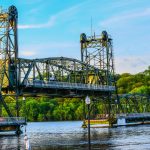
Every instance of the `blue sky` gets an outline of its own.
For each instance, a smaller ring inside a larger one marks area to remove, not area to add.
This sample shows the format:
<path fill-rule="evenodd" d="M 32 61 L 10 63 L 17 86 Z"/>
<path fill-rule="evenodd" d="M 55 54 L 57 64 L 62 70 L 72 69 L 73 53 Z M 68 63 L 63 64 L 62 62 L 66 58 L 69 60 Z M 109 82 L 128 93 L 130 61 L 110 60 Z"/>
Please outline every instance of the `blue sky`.
<path fill-rule="evenodd" d="M 150 64 L 150 19 L 150 0 L 0 0 L 0 3 L 3 9 L 7 9 L 10 5 L 14 5 L 17 7 L 19 14 L 18 27 L 19 25 L 19 56 L 25 58 L 38 58 L 64 56 L 73 58 L 80 59 L 80 46 L 79 39 L 80 33 L 86 33 L 87 35 L 91 35 L 91 16 L 93 21 L 93 31 L 100 35 L 102 30 L 106 30 L 113 38 L 113 43 L 115 58 L 115 72 L 120 73 L 126 72 L 135 73 L 140 72 L 146 69 Z"/>

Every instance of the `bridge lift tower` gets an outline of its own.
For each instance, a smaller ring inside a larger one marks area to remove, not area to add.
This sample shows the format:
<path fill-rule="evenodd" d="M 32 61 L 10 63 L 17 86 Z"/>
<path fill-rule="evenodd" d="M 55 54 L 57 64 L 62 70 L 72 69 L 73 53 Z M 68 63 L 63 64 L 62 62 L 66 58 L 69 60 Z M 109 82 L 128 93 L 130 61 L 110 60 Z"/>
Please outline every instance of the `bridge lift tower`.
<path fill-rule="evenodd" d="M 17 83 L 18 74 L 17 67 L 18 49 L 17 29 L 17 24 L 18 14 L 17 10 L 15 6 L 10 6 L 8 10 L 9 11 L 2 10 L 2 12 L 0 12 L 0 92 L 1 100 L 9 116 L 12 116 L 11 113 L 7 107 L 7 106 L 4 101 L 5 97 L 2 96 L 2 87 L 6 88 L 7 89 L 12 92 L 12 94 L 16 93 L 16 99 L 17 97 L 17 93 L 18 87 Z M 17 116 L 19 116 L 18 111 L 16 115 Z M 6 92 L 7 94 L 7 91 Z"/>
<path fill-rule="evenodd" d="M 88 75 L 87 79 L 87 83 L 95 82 L 96 83 L 101 84 L 99 85 L 115 86 L 114 66 L 114 58 L 113 53 L 112 40 L 111 38 L 106 31 L 102 31 L 101 36 L 98 36 L 94 34 L 93 36 L 86 36 L 85 32 L 80 35 L 81 51 L 81 61 L 95 67 L 99 70 L 100 75 L 98 76 L 101 78 L 93 79 L 92 73 Z M 111 104 L 110 104 L 112 92 L 111 91 L 109 92 L 108 90 L 107 98 L 105 94 L 105 97 L 109 104 L 108 113 L 110 114 Z M 105 99 L 103 94 L 101 98 Z"/>
<path fill-rule="evenodd" d="M 88 64 L 93 66 L 99 69 L 101 74 L 101 78 L 96 82 L 100 82 L 103 85 L 113 85 L 114 81 L 113 79 L 114 77 L 114 62 L 113 55 L 112 40 L 106 31 L 103 31 L 101 34 L 101 36 L 86 36 L 85 32 L 80 35 L 81 51 L 81 61 Z M 89 80 L 88 82 L 90 82 Z"/>
<path fill-rule="evenodd" d="M 18 93 L 18 68 L 17 64 L 18 54 L 18 47 L 17 24 L 18 14 L 17 10 L 15 6 L 10 6 L 8 10 L 1 10 L 0 15 L 0 100 L 1 104 L 0 105 L 2 104 L 7 112 L 9 117 L 14 117 L 13 116 L 11 112 L 5 102 L 6 97 L 12 95 L 16 100 L 16 117 L 19 117 Z M 11 123 L 13 127 L 16 126 L 14 127 L 20 128 L 20 124 L 17 123 L 14 118 L 13 119 L 13 120 Z M 0 129 L 1 131 L 1 127 Z"/>

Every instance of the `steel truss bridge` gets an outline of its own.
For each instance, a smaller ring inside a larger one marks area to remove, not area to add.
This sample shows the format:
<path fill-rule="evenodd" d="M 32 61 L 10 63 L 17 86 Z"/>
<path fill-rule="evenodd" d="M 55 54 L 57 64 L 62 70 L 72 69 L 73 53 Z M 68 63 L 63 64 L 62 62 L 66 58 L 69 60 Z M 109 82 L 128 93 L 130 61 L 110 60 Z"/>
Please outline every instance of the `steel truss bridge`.
<path fill-rule="evenodd" d="M 34 59 L 35 60 L 19 59 L 21 58 L 18 59 L 19 73 L 19 82 L 20 94 L 24 94 L 23 95 L 27 94 L 31 95 L 31 93 L 34 95 L 43 94 L 50 95 L 48 96 L 69 97 L 81 97 L 88 94 L 91 95 L 96 94 L 94 95 L 98 95 L 101 93 L 105 93 L 110 92 L 115 90 L 114 86 L 110 85 L 102 84 L 102 82 L 105 82 L 102 76 L 104 77 L 104 73 L 97 68 L 91 65 L 89 65 L 81 61 L 74 59 L 70 58 L 58 57 L 56 58 Z M 88 80 L 90 80 L 90 84 L 89 82 Z"/>
<path fill-rule="evenodd" d="M 23 96 L 38 96 L 61 97 L 80 97 L 82 98 L 88 95 L 94 97 L 100 98 L 105 100 L 106 98 L 109 105 L 109 113 L 111 113 L 110 109 L 114 110 L 114 106 L 123 111 L 124 111 L 124 104 L 120 103 L 121 99 L 117 94 L 114 71 L 114 57 L 113 52 L 112 39 L 105 30 L 103 31 L 100 36 L 95 35 L 91 36 L 86 36 L 85 32 L 80 35 L 81 53 L 81 60 L 71 58 L 61 57 L 53 57 L 41 59 L 27 59 L 18 57 L 18 31 L 17 33 L 18 14 L 17 10 L 15 6 L 11 6 L 6 10 L 1 10 L 0 15 L 0 100 L 7 112 L 10 117 L 14 117 L 8 106 L 5 100 L 7 96 L 11 96 L 15 97 L 16 101 L 16 116 L 19 117 L 19 108 L 18 97 Z M 126 103 L 130 103 L 128 98 L 124 94 L 124 99 L 126 99 Z M 111 98 L 115 96 L 115 98 Z"/>

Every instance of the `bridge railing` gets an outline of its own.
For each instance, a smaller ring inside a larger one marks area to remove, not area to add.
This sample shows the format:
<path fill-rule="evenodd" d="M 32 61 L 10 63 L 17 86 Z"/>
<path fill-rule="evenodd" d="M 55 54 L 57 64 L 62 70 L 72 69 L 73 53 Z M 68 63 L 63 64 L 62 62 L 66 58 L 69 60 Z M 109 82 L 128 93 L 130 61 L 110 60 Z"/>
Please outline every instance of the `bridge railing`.
<path fill-rule="evenodd" d="M 26 122 L 26 121 L 25 117 L 0 117 L 0 125 L 4 125 L 15 124 L 25 124 Z"/>
<path fill-rule="evenodd" d="M 96 90 L 109 91 L 107 90 L 112 91 L 116 90 L 115 89 L 115 87 L 114 86 L 100 85 L 94 84 L 90 84 L 74 83 L 61 82 L 53 81 L 44 81 L 38 80 L 40 81 L 30 81 L 26 82 L 25 86 L 28 86 L 26 87 L 31 86 L 39 87 L 52 88 L 59 88 L 57 89 L 61 88 L 68 89 L 68 88 L 73 89 L 73 88 L 83 90 Z"/>
<path fill-rule="evenodd" d="M 137 113 L 123 114 L 118 114 L 116 115 L 118 119 L 119 118 L 122 117 L 127 118 L 131 118 L 144 117 L 150 117 L 150 113 L 146 112 L 144 113 Z"/>

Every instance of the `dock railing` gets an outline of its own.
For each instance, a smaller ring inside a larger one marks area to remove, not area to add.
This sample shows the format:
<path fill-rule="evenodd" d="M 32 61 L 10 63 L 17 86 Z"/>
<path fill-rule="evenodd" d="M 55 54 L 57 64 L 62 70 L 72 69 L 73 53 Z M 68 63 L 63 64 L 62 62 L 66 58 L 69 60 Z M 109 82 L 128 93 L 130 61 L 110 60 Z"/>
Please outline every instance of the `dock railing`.
<path fill-rule="evenodd" d="M 3 125 L 11 125 L 15 124 L 13 125 L 17 124 L 21 125 L 22 124 L 26 124 L 26 120 L 25 117 L 0 117 L 0 126 Z"/>
<path fill-rule="evenodd" d="M 136 113 L 122 114 L 117 114 L 116 117 L 119 118 L 123 117 L 126 118 L 137 118 L 146 117 L 150 117 L 150 113 L 148 112 L 144 112 L 146 113 Z"/>

